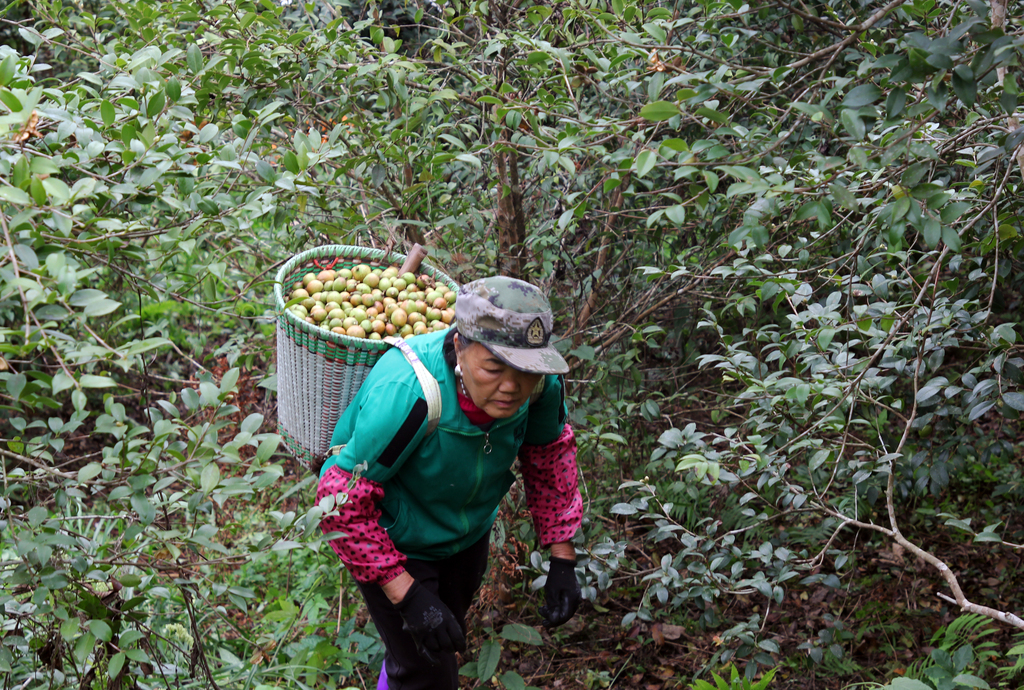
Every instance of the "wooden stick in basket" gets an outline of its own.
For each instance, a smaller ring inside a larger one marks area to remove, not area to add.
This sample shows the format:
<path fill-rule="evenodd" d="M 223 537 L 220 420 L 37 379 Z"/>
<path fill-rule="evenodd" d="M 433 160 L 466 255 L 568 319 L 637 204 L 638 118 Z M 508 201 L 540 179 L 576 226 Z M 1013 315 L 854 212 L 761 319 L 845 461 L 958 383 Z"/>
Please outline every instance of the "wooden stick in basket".
<path fill-rule="evenodd" d="M 422 262 L 428 255 L 428 250 L 421 245 L 417 243 L 414 244 L 401 268 L 399 275 L 411 272 L 416 274 Z"/>

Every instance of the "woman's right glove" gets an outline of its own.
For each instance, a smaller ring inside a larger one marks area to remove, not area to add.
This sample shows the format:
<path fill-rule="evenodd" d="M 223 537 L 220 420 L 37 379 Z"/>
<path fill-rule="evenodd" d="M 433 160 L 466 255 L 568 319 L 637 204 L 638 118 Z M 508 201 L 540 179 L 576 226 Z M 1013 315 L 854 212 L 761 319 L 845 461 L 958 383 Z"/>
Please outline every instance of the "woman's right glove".
<path fill-rule="evenodd" d="M 576 577 L 575 568 L 575 561 L 554 557 L 550 557 L 549 570 L 545 586 L 545 594 L 546 604 L 540 608 L 540 614 L 543 618 L 545 627 L 557 627 L 569 621 L 575 613 L 581 601 L 581 590 Z"/>
<path fill-rule="evenodd" d="M 403 620 L 403 628 L 413 637 L 418 653 L 435 665 L 439 663 L 433 653 L 445 653 L 466 652 L 466 640 L 460 624 L 445 604 L 431 591 L 415 580 L 400 603 L 395 605 Z"/>

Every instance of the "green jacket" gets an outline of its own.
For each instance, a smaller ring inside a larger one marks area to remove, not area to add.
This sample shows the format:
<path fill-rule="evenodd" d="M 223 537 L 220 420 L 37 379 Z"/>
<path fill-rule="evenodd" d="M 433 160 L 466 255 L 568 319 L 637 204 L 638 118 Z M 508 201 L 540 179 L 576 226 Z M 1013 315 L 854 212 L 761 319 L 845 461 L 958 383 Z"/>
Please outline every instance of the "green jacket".
<path fill-rule="evenodd" d="M 333 465 L 381 485 L 385 494 L 378 506 L 382 513 L 379 522 L 399 551 L 409 557 L 435 561 L 457 553 L 483 537 L 493 525 L 499 503 L 516 478 L 510 469 L 522 444 L 545 445 L 558 439 L 567 418 L 562 382 L 558 376 L 546 376 L 543 393 L 532 403 L 525 404 L 511 418 L 495 420 L 486 432 L 471 423 L 458 405 L 455 374 L 444 355 L 451 347 L 450 330 L 413 337 L 408 343 L 441 386 L 442 410 L 438 428 L 427 435 L 426 406 L 421 387 L 411 366 L 397 349 L 391 349 L 378 361 L 335 427 L 330 445 L 345 445 L 339 454 L 326 459 L 321 476 Z"/>

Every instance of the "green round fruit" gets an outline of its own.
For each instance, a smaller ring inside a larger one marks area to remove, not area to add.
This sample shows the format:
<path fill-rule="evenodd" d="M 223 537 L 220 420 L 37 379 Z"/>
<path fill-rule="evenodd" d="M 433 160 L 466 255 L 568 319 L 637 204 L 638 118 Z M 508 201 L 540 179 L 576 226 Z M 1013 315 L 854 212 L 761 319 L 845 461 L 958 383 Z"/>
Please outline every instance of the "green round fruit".
<path fill-rule="evenodd" d="M 324 321 L 327 317 L 328 313 L 324 308 L 320 307 L 314 307 L 314 309 L 310 312 L 310 316 L 318 323 Z"/>
<path fill-rule="evenodd" d="M 377 287 L 380 281 L 380 277 L 372 273 L 370 273 L 363 278 L 362 283 L 368 286 L 372 289 Z"/>
<path fill-rule="evenodd" d="M 367 314 L 364 308 L 360 307 L 354 307 L 349 314 L 350 317 L 354 318 L 358 321 L 362 321 L 367 318 Z"/>
<path fill-rule="evenodd" d="M 337 277 L 346 280 L 346 281 L 352 278 L 352 271 L 346 268 L 342 268 L 337 273 Z"/>
<path fill-rule="evenodd" d="M 405 310 L 398 308 L 393 311 L 390 318 L 391 323 L 400 329 L 404 328 L 408 324 L 409 315 Z"/>
<path fill-rule="evenodd" d="M 358 281 L 363 281 L 367 276 L 371 274 L 372 270 L 370 267 L 364 264 L 356 265 L 352 270 L 352 277 Z"/>
<path fill-rule="evenodd" d="M 307 286 L 312 281 L 316 280 L 316 275 L 312 273 L 308 273 L 302 277 L 302 281 L 303 287 Z"/>
<path fill-rule="evenodd" d="M 351 327 L 347 329 L 346 334 L 351 337 L 358 338 L 366 338 L 366 331 L 360 326 L 356 325 Z"/>

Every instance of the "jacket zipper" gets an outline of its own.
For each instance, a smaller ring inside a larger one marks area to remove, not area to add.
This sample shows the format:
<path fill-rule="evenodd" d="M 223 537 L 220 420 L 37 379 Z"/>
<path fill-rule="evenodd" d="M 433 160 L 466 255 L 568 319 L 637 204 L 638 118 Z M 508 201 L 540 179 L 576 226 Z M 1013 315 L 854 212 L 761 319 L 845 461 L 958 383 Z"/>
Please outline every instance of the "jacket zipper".
<path fill-rule="evenodd" d="M 478 492 L 482 482 L 483 468 L 483 459 L 485 455 L 489 455 L 493 450 L 492 446 L 489 439 L 490 429 L 481 433 L 483 434 L 483 444 L 479 447 L 478 452 L 475 469 L 475 483 L 473 488 L 468 494 L 466 499 L 459 510 L 459 518 L 462 525 L 464 533 L 468 534 L 469 530 L 469 524 L 466 509 Z M 450 432 L 465 436 L 476 436 L 482 432 L 474 433 L 453 429 L 445 429 Z"/>

